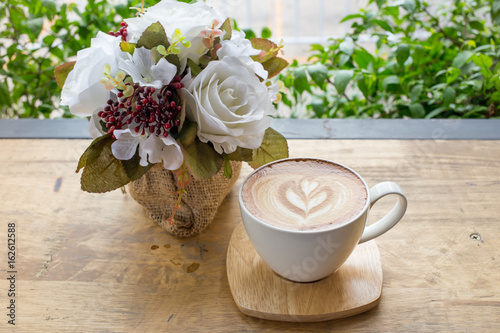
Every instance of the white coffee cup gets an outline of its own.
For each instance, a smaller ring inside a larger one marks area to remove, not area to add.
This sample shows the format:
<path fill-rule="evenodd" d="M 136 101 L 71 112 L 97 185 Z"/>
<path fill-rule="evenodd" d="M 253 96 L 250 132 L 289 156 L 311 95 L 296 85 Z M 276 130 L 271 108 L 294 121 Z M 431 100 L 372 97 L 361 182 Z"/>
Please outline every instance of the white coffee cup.
<path fill-rule="evenodd" d="M 279 161 L 272 162 L 252 172 L 245 180 L 239 190 L 239 201 L 241 214 L 246 231 L 256 251 L 273 271 L 285 278 L 297 282 L 313 282 L 324 278 L 335 272 L 347 259 L 357 245 L 375 238 L 390 230 L 404 216 L 407 206 L 407 199 L 399 185 L 392 182 L 383 182 L 369 188 L 361 176 L 351 169 L 335 162 L 311 157 L 312 160 L 336 164 L 349 170 L 362 181 L 366 189 L 367 197 L 366 204 L 358 215 L 352 219 L 334 227 L 316 230 L 295 230 L 285 229 L 263 222 L 250 213 L 242 200 L 242 190 L 246 182 L 259 170 Z M 389 213 L 373 224 L 365 226 L 370 208 L 378 199 L 391 194 L 397 195 L 397 202 Z M 295 160 L 293 157 L 286 160 Z"/>

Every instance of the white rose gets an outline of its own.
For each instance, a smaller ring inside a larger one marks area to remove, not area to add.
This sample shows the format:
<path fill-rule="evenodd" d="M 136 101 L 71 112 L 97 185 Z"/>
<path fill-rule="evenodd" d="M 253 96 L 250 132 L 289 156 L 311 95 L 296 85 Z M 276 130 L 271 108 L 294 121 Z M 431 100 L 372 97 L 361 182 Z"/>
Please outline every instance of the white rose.
<path fill-rule="evenodd" d="M 272 123 L 271 115 L 274 110 L 266 84 L 260 81 L 252 67 L 247 66 L 236 57 L 227 56 L 219 61 L 213 61 L 197 76 L 192 80 L 188 74 L 182 81 L 185 86 L 183 92 L 186 97 L 186 115 L 188 119 L 197 123 L 198 127 L 197 137 L 203 142 L 212 142 L 216 151 L 220 153 L 224 152 L 229 154 L 235 151 L 238 146 L 243 148 L 256 149 L 261 145 L 265 131 Z"/>
<path fill-rule="evenodd" d="M 99 32 L 96 38 L 92 38 L 90 47 L 82 50 L 77 53 L 77 60 L 73 69 L 69 74 L 62 89 L 61 98 L 61 105 L 68 105 L 70 110 L 74 115 L 85 116 L 90 116 L 98 109 L 105 105 L 107 100 L 111 98 L 111 92 L 106 90 L 100 81 L 104 75 L 104 66 L 108 63 L 111 67 L 111 76 L 114 76 L 118 70 L 118 60 L 129 56 L 121 51 L 119 47 L 121 39 Z"/>
<path fill-rule="evenodd" d="M 217 51 L 217 55 L 220 60 L 227 56 L 231 56 L 236 57 L 247 66 L 251 67 L 258 76 L 265 80 L 267 79 L 268 73 L 263 67 L 260 63 L 254 61 L 250 56 L 258 55 L 260 51 L 253 48 L 250 41 L 247 39 L 245 39 L 245 33 L 234 30 L 232 33 L 232 36 L 230 40 L 225 40 L 221 41 L 221 48 Z"/>
<path fill-rule="evenodd" d="M 213 21 L 216 20 L 222 23 L 224 19 L 220 13 L 210 6 L 202 2 L 190 3 L 164 0 L 147 9 L 142 16 L 124 20 L 128 24 L 127 31 L 127 40 L 135 44 L 139 39 L 144 31 L 153 23 L 160 22 L 164 28 L 168 38 L 170 39 L 176 29 L 180 30 L 182 35 L 191 42 L 191 48 L 186 48 L 179 44 L 181 51 L 179 55 L 183 68 L 188 57 L 197 63 L 199 57 L 208 51 L 203 44 L 203 39 L 200 33 L 212 25 Z"/>

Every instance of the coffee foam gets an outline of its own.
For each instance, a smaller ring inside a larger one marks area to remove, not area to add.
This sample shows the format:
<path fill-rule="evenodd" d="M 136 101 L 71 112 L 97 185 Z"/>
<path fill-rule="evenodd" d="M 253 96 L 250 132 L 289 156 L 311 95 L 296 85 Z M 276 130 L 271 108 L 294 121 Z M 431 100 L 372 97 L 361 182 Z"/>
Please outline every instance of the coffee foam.
<path fill-rule="evenodd" d="M 262 221 L 281 228 L 296 230 L 326 229 L 340 225 L 356 217 L 362 210 L 366 204 L 367 196 L 365 185 L 356 175 L 349 170 L 339 165 L 320 160 L 298 159 L 277 162 L 258 171 L 243 184 L 242 197 L 245 206 L 250 213 Z"/>

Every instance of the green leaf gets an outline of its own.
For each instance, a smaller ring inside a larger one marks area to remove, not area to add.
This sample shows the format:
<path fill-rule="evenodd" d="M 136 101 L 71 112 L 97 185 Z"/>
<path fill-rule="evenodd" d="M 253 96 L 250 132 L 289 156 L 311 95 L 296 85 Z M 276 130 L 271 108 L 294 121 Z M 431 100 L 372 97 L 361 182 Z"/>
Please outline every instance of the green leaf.
<path fill-rule="evenodd" d="M 10 6 L 9 9 L 10 19 L 12 23 L 12 24 L 17 31 L 20 32 L 24 30 L 23 23 L 25 22 L 26 18 L 24 12 L 21 7 L 14 6 Z"/>
<path fill-rule="evenodd" d="M 65 59 L 64 53 L 60 48 L 56 47 L 57 48 L 52 48 L 50 51 L 50 53 L 58 58 L 62 61 L 66 60 Z"/>
<path fill-rule="evenodd" d="M 200 67 L 195 62 L 188 58 L 187 60 L 187 64 L 191 71 L 191 73 L 193 77 L 196 76 L 202 71 Z"/>
<path fill-rule="evenodd" d="M 392 2 L 392 6 L 400 6 L 410 13 L 412 13 L 415 11 L 416 7 L 416 5 L 415 0 L 399 0 Z"/>
<path fill-rule="evenodd" d="M 112 153 L 111 146 L 115 140 L 110 135 L 106 135 L 98 138 L 91 144 L 82 157 L 79 162 L 77 171 L 81 169 L 83 163 L 85 164 L 81 179 L 81 184 L 82 190 L 93 193 L 102 193 L 114 190 L 128 184 L 130 180 L 126 173 L 120 160 L 116 159 Z"/>
<path fill-rule="evenodd" d="M 245 161 L 247 162 L 252 160 L 253 156 L 253 151 L 254 150 L 245 148 L 239 147 L 237 147 L 236 151 L 227 155 L 230 160 L 237 161 Z"/>
<path fill-rule="evenodd" d="M 426 51 L 425 49 L 422 45 L 418 44 L 413 46 L 413 53 L 412 58 L 418 63 L 425 59 Z"/>
<path fill-rule="evenodd" d="M 89 153 L 95 153 L 95 150 L 93 150 L 93 147 L 97 145 L 100 141 L 104 140 L 110 137 L 110 135 L 105 135 L 95 139 L 90 145 L 84 152 L 80 158 L 75 172 L 77 173 L 83 168 L 84 168 L 87 162 L 87 157 Z"/>
<path fill-rule="evenodd" d="M 235 19 L 231 19 L 232 25 L 234 30 L 238 31 L 242 31 L 241 30 L 238 25 L 236 20 Z M 246 36 L 247 39 L 250 37 Z"/>
<path fill-rule="evenodd" d="M 378 9 L 382 8 L 383 5 L 386 4 L 387 0 L 375 0 L 376 3 L 378 8 L 380 8 Z M 388 7 L 386 8 L 390 8 L 392 7 Z"/>
<path fill-rule="evenodd" d="M 448 85 L 456 81 L 456 80 L 461 74 L 461 70 L 455 67 L 451 67 L 447 69 L 446 74 L 446 82 Z"/>
<path fill-rule="evenodd" d="M 489 69 L 493 64 L 493 62 L 491 58 L 487 55 L 483 54 L 476 54 L 471 58 L 474 63 L 475 64 L 480 67 L 485 69 Z"/>
<path fill-rule="evenodd" d="M 431 119 L 439 115 L 443 112 L 447 110 L 446 109 L 444 106 L 442 106 L 435 109 L 428 113 L 425 117 L 427 119 Z"/>
<path fill-rule="evenodd" d="M 350 60 L 351 56 L 346 54 L 340 54 L 339 60 L 338 67 L 342 67 L 344 65 Z"/>
<path fill-rule="evenodd" d="M 47 35 L 47 36 L 43 38 L 43 43 L 47 45 L 47 46 L 51 46 L 54 41 L 55 41 L 56 37 L 52 35 Z"/>
<path fill-rule="evenodd" d="M 106 128 L 106 124 L 101 118 L 99 121 L 99 124 L 101 128 L 102 132 L 106 133 L 108 130 L 107 126 Z"/>
<path fill-rule="evenodd" d="M 395 20 L 398 20 L 399 16 L 399 7 L 395 6 L 387 6 L 388 7 L 384 7 L 383 11 L 384 10 L 387 14 L 392 16 Z M 386 0 L 382 0 L 382 2 L 386 3 Z M 380 9 L 380 6 L 379 7 Z"/>
<path fill-rule="evenodd" d="M 245 34 L 245 38 L 247 39 L 251 39 L 256 37 L 256 36 L 255 32 L 251 29 L 243 29 L 243 31 Z"/>
<path fill-rule="evenodd" d="M 328 68 L 324 65 L 320 63 L 316 63 L 307 67 L 307 71 L 313 80 L 318 86 L 322 86 L 322 85 L 328 77 Z"/>
<path fill-rule="evenodd" d="M 481 32 L 482 31 L 484 31 L 484 27 L 483 23 L 482 23 L 479 21 L 471 21 L 469 24 L 471 28 L 475 29 Z"/>
<path fill-rule="evenodd" d="M 497 91 L 492 94 L 491 95 L 491 101 L 500 102 L 500 92 Z"/>
<path fill-rule="evenodd" d="M 276 57 L 274 57 L 261 64 L 268 73 L 268 79 L 273 77 L 278 74 L 285 68 L 288 66 L 288 62 L 282 58 Z"/>
<path fill-rule="evenodd" d="M 177 72 L 179 75 L 180 65 L 180 61 L 178 56 L 174 54 L 170 54 L 165 57 L 165 58 L 169 63 L 175 65 L 177 68 L 178 69 Z"/>
<path fill-rule="evenodd" d="M 434 78 L 437 78 L 442 75 L 447 73 L 447 70 L 442 70 L 438 71 L 436 74 L 435 72 Z M 457 69 L 458 68 L 452 67 L 453 68 Z"/>
<path fill-rule="evenodd" d="M 365 80 L 363 77 L 362 79 L 361 79 L 357 81 L 357 85 L 360 90 L 363 94 L 366 100 L 367 98 L 368 100 L 370 93 L 369 95 L 369 90 Z"/>
<path fill-rule="evenodd" d="M 74 62 L 68 62 L 61 65 L 55 68 L 54 72 L 56 81 L 61 90 L 64 85 L 66 79 L 69 73 L 71 72 L 75 65 L 76 61 L 72 61 Z"/>
<path fill-rule="evenodd" d="M 261 37 L 263 38 L 267 38 L 265 39 L 271 38 L 272 34 L 271 30 L 267 27 L 263 27 L 265 28 L 262 28 L 261 33 Z"/>
<path fill-rule="evenodd" d="M 326 109 L 322 98 L 321 98 L 314 96 L 310 104 L 317 118 L 322 118 L 326 111 Z"/>
<path fill-rule="evenodd" d="M 423 118 L 425 115 L 425 110 L 423 106 L 419 103 L 414 103 L 409 106 L 409 107 L 412 118 Z"/>
<path fill-rule="evenodd" d="M 349 38 L 345 38 L 345 40 L 339 45 L 339 49 L 346 54 L 347 54 L 350 56 L 352 55 L 354 50 L 355 46 L 353 42 L 352 38 L 348 37 Z"/>
<path fill-rule="evenodd" d="M 364 15 L 360 14 L 350 14 L 352 15 L 348 15 L 343 18 L 340 22 L 341 23 L 357 18 L 364 18 Z"/>
<path fill-rule="evenodd" d="M 399 77 L 395 75 L 392 75 L 385 78 L 382 83 L 383 85 L 384 90 L 387 90 L 389 86 L 395 85 L 399 85 L 400 83 Z"/>
<path fill-rule="evenodd" d="M 454 88 L 449 86 L 445 88 L 443 92 L 443 103 L 446 107 L 447 106 L 455 100 L 455 97 L 456 93 Z"/>
<path fill-rule="evenodd" d="M 413 87 L 410 94 L 410 98 L 412 102 L 414 102 L 418 100 L 423 90 L 423 85 L 419 84 Z"/>
<path fill-rule="evenodd" d="M 323 45 L 319 44 L 312 44 L 310 45 L 311 47 L 310 51 L 319 51 L 321 53 L 325 52 L 325 47 Z"/>
<path fill-rule="evenodd" d="M 29 14 L 31 17 L 35 16 L 41 12 L 42 6 L 41 0 L 30 0 L 31 7 L 30 5 L 29 10 Z"/>
<path fill-rule="evenodd" d="M 232 35 L 232 31 L 231 22 L 229 18 L 227 18 L 223 23 L 220 28 L 223 32 L 225 32 L 222 39 L 225 40 L 230 40 Z"/>
<path fill-rule="evenodd" d="M 123 4 L 116 4 L 115 7 L 117 14 L 124 18 L 128 17 L 130 15 L 130 11 L 128 7 Z"/>
<path fill-rule="evenodd" d="M 379 26 L 384 30 L 392 33 L 393 32 L 393 28 L 385 21 L 379 20 L 373 20 L 370 22 L 372 22 Z"/>
<path fill-rule="evenodd" d="M 250 41 L 252 45 L 252 47 L 259 50 L 270 51 L 276 48 L 277 46 L 276 44 L 269 40 L 268 39 L 260 38 L 254 37 L 256 38 L 251 38 Z"/>
<path fill-rule="evenodd" d="M 492 3 L 492 12 L 496 13 L 497 15 L 500 14 L 500 0 L 493 0 Z"/>
<path fill-rule="evenodd" d="M 29 19 L 27 22 L 27 26 L 29 30 L 29 36 L 31 41 L 34 42 L 38 37 L 43 27 L 44 20 L 41 16 L 37 18 Z"/>
<path fill-rule="evenodd" d="M 144 47 L 148 49 L 151 49 L 157 46 L 162 45 L 167 49 L 169 48 L 170 44 L 164 29 L 160 22 L 157 22 L 152 24 L 143 32 L 136 45 L 137 48 Z"/>
<path fill-rule="evenodd" d="M 232 168 L 230 164 L 229 159 L 227 154 L 223 154 L 224 162 L 224 176 L 228 179 L 230 179 L 232 176 Z"/>
<path fill-rule="evenodd" d="M 493 0 L 492 3 L 491 10 L 490 14 L 493 22 L 496 24 L 500 23 L 498 22 L 500 17 L 500 0 Z"/>
<path fill-rule="evenodd" d="M 180 133 L 179 138 L 180 143 L 184 146 L 188 146 L 193 145 L 197 135 L 197 123 L 193 122 L 186 121 Z"/>
<path fill-rule="evenodd" d="M 215 150 L 212 146 L 207 143 L 204 143 L 199 140 L 197 136 L 197 124 L 193 122 L 188 122 L 186 121 L 181 132 L 180 133 L 179 140 L 184 153 L 186 163 L 191 173 L 197 178 L 205 179 L 210 177 L 217 173 L 221 169 L 224 158 L 219 154 Z"/>
<path fill-rule="evenodd" d="M 288 157 L 288 147 L 286 139 L 279 133 L 272 128 L 268 128 L 265 133 L 261 146 L 253 151 L 253 157 L 252 161 L 248 163 L 251 167 L 255 169 L 261 166 L 270 162 Z"/>
<path fill-rule="evenodd" d="M 472 51 L 475 53 L 477 53 L 487 51 L 494 51 L 496 46 L 489 44 L 485 45 L 479 46 Z"/>
<path fill-rule="evenodd" d="M 224 158 L 219 154 L 215 150 L 210 144 L 201 142 L 197 136 L 191 145 L 183 145 L 185 160 L 188 168 L 194 177 L 201 179 L 209 178 L 217 173 L 221 169 Z"/>
<path fill-rule="evenodd" d="M 473 54 L 473 52 L 469 51 L 463 51 L 459 53 L 458 52 L 457 56 L 453 59 L 452 64 L 453 67 L 460 68 L 468 61 Z"/>
<path fill-rule="evenodd" d="M 485 68 L 481 68 L 480 71 L 480 72 L 486 80 L 490 80 L 489 79 L 492 74 L 491 70 Z"/>
<path fill-rule="evenodd" d="M 334 81 L 334 85 L 336 89 L 339 94 L 344 94 L 348 84 L 352 78 L 354 74 L 353 70 L 340 70 L 336 72 L 336 73 Z"/>
<path fill-rule="evenodd" d="M 485 112 L 489 109 L 485 106 L 475 106 L 469 111 L 462 115 L 464 116 L 461 117 L 466 118 L 473 117 L 473 116 L 477 117 L 479 116 L 483 117 Z"/>
<path fill-rule="evenodd" d="M 367 69 L 369 64 L 373 62 L 374 61 L 374 57 L 370 53 L 363 49 L 356 49 L 353 54 L 352 57 L 354 61 L 361 69 Z"/>
<path fill-rule="evenodd" d="M 88 161 L 94 161 L 98 159 L 102 151 L 103 144 L 105 145 L 107 140 L 108 142 L 112 137 L 108 134 L 95 138 L 92 142 L 82 155 L 78 163 L 76 173 L 78 173 L 81 169 L 85 167 Z"/>
<path fill-rule="evenodd" d="M 131 181 L 136 180 L 142 177 L 153 165 L 154 164 L 149 164 L 145 167 L 141 166 L 140 163 L 139 148 L 138 146 L 135 155 L 129 160 L 122 160 L 121 162 L 127 176 L 130 180 Z"/>
<path fill-rule="evenodd" d="M 255 37 L 250 39 L 253 48 L 258 50 L 262 50 L 266 52 L 266 55 L 262 58 L 261 58 L 257 55 L 252 57 L 253 59 L 254 60 L 263 63 L 277 56 L 278 52 L 278 46 L 270 40 L 262 38 L 257 38 Z"/>
<path fill-rule="evenodd" d="M 52 20 L 53 18 L 57 13 L 57 6 L 55 1 L 51 0 L 42 0 L 41 3 L 42 6 L 47 14 L 49 20 Z"/>
<path fill-rule="evenodd" d="M 495 87 L 497 91 L 500 91 L 500 79 L 497 78 L 494 82 Z"/>
<path fill-rule="evenodd" d="M 294 70 L 294 86 L 297 91 L 301 94 L 305 91 L 309 91 L 310 93 L 310 87 L 305 69 L 302 67 L 300 67 Z"/>
<path fill-rule="evenodd" d="M 12 103 L 10 95 L 9 89 L 5 81 L 0 81 L 0 106 L 2 106 L 4 105 L 10 108 Z"/>
<path fill-rule="evenodd" d="M 438 42 L 433 43 L 431 47 L 431 51 L 429 53 L 430 56 L 435 57 L 440 57 L 442 52 L 445 47 L 443 43 L 443 42 L 438 41 Z"/>
<path fill-rule="evenodd" d="M 403 43 L 399 45 L 396 51 L 396 58 L 398 63 L 400 67 L 403 67 L 410 54 L 410 49 L 408 45 Z"/>

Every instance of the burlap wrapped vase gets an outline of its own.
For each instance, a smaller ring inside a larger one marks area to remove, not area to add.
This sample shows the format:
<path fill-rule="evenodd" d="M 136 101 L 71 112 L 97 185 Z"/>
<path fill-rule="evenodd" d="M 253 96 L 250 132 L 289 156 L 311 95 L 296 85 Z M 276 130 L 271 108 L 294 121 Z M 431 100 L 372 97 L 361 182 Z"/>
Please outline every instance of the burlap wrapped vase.
<path fill-rule="evenodd" d="M 238 178 L 241 170 L 241 162 L 230 161 L 233 172 L 230 180 L 225 177 L 222 170 L 210 178 L 206 179 L 193 179 L 186 189 L 187 193 L 182 196 L 181 208 L 175 213 L 174 222 L 171 226 L 167 220 L 171 215 L 178 199 L 177 190 L 177 182 L 173 173 L 163 168 L 161 164 L 154 165 L 144 176 L 128 185 L 129 192 L 134 199 L 145 208 L 148 215 L 168 232 L 177 237 L 187 237 L 199 234 L 212 222 L 220 205 Z"/>

